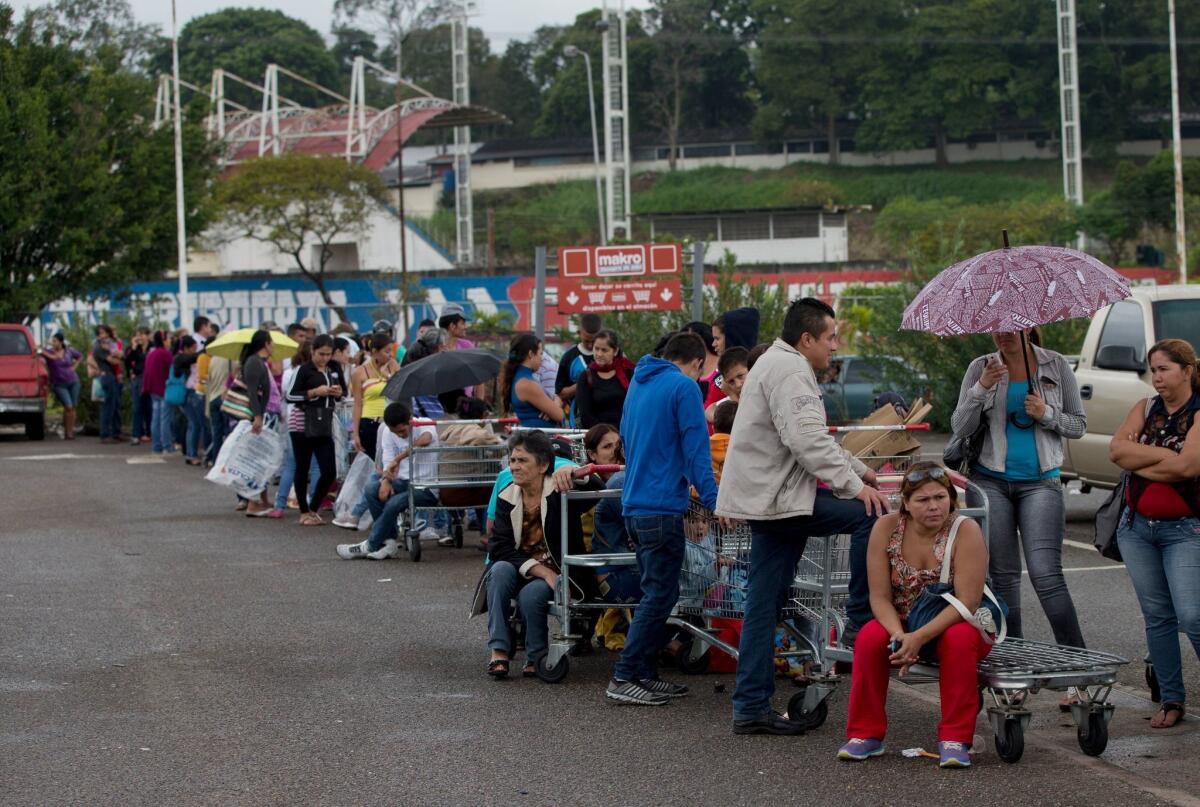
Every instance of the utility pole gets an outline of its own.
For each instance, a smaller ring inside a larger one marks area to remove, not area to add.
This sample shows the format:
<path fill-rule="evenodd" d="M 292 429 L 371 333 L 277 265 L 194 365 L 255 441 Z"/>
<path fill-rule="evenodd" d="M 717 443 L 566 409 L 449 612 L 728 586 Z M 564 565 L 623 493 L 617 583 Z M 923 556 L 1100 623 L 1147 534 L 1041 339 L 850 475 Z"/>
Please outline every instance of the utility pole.
<path fill-rule="evenodd" d="M 1175 0 L 1168 0 L 1170 54 L 1171 62 L 1172 121 L 1176 230 L 1176 247 L 1180 284 L 1187 284 L 1187 262 L 1182 155 L 1180 124 L 1178 63 L 1177 52 Z"/>
<path fill-rule="evenodd" d="M 632 234 L 630 206 L 631 185 L 630 168 L 628 75 L 625 0 L 616 0 L 616 10 L 610 8 L 610 0 L 604 0 L 599 28 L 603 34 L 602 62 L 607 204 L 606 227 L 609 242 L 619 237 L 628 239 Z"/>
<path fill-rule="evenodd" d="M 175 0 L 172 0 L 172 57 L 173 61 L 174 131 L 175 186 L 176 194 L 177 236 L 177 251 L 179 290 L 179 307 L 180 327 L 191 328 L 192 316 L 188 288 L 185 209 L 182 152 L 182 144 L 178 33 Z"/>
<path fill-rule="evenodd" d="M 1058 7 L 1058 56 L 1060 79 L 1061 153 L 1063 168 L 1063 187 L 1066 200 L 1081 207 L 1083 203 L 1082 144 L 1080 121 L 1077 48 L 1076 0 L 1055 0 Z M 1078 245 L 1082 247 L 1082 234 Z"/>
<path fill-rule="evenodd" d="M 396 146 L 399 232 L 401 276 L 401 316 L 403 344 L 407 345 L 409 336 L 409 288 L 407 258 L 405 208 L 404 204 L 403 125 L 403 107 L 401 94 L 402 86 L 402 50 L 403 34 L 399 18 L 396 22 L 395 37 L 395 68 L 396 76 L 395 93 L 396 115 Z"/>
<path fill-rule="evenodd" d="M 474 243 L 473 206 L 470 180 L 471 158 L 471 136 L 469 126 L 454 127 L 454 163 L 457 258 L 458 264 L 469 264 L 474 262 Z M 473 0 L 461 0 L 451 20 L 453 102 L 464 107 L 470 105 L 469 56 L 469 16 L 477 11 Z"/>

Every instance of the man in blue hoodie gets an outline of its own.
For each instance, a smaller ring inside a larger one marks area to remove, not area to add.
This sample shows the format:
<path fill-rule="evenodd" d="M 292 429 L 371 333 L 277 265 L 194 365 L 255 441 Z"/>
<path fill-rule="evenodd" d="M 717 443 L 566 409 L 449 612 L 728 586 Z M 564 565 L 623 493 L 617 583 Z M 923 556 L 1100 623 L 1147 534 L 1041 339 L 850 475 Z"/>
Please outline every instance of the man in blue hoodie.
<path fill-rule="evenodd" d="M 679 596 L 679 580 L 685 548 L 684 517 L 690 501 L 689 485 L 696 487 L 703 505 L 711 510 L 716 506 L 717 488 L 712 472 L 707 425 L 697 382 L 707 353 L 704 341 L 693 333 L 674 335 L 663 348 L 662 357 L 646 356 L 638 362 L 628 391 L 620 430 L 626 454 L 626 472 L 621 506 L 628 531 L 634 541 L 641 574 L 642 596 L 605 697 L 616 702 L 643 705 L 660 705 L 688 693 L 686 687 L 658 679 L 655 661 L 664 644 L 666 622 Z"/>

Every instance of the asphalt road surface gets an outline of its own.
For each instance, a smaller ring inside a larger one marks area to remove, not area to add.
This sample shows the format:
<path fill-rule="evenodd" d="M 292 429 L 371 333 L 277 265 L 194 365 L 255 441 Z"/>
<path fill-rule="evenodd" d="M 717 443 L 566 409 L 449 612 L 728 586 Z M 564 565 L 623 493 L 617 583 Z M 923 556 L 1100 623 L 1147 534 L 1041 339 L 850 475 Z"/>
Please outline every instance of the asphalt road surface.
<path fill-rule="evenodd" d="M 903 758 L 900 749 L 936 746 L 936 688 L 893 684 L 887 757 L 857 765 L 838 762 L 849 681 L 831 696 L 828 723 L 802 738 L 733 737 L 730 730 L 731 675 L 688 677 L 694 695 L 661 709 L 610 706 L 602 694 L 614 657 L 607 652 L 572 660 L 571 674 L 560 686 L 519 679 L 496 683 L 484 676 L 486 624 L 465 617 L 483 558 L 476 550 L 427 547 L 423 561 L 341 562 L 332 549 L 348 532 L 244 517 L 233 512 L 233 498 L 177 459 L 155 462 L 145 449 L 101 445 L 94 439 L 29 443 L 9 432 L 0 434 L 0 799 L 3 805 L 533 805 L 854 804 L 1089 805 L 1200 804 L 1200 718 L 1168 731 L 1151 731 L 1142 664 L 1142 621 L 1125 571 L 1089 550 L 1068 543 L 1063 559 L 1090 645 L 1125 655 L 1108 750 L 1101 758 L 1084 757 L 1053 692 L 1036 695 L 1024 760 L 1011 766 L 997 758 L 985 718 L 976 729 L 985 739 L 968 771 L 940 771 L 932 760 Z M 1033 593 L 1025 591 L 1030 638 L 1050 638 Z M 1071 517 L 1087 519 L 1098 498 L 1069 494 Z M 1200 665 L 1185 647 L 1187 686 L 1200 693 Z M 1087 544 L 1091 524 L 1072 520 L 1066 539 Z M 781 709 L 792 684 L 780 679 Z"/>

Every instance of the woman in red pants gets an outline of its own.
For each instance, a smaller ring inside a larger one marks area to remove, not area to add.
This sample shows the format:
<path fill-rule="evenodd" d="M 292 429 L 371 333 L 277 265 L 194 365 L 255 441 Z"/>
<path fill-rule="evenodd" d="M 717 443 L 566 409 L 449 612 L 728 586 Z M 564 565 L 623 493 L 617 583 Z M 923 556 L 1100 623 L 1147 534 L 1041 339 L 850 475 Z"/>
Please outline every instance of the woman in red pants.
<path fill-rule="evenodd" d="M 987 568 L 987 552 L 981 530 L 973 520 L 957 515 L 958 494 L 944 468 L 933 463 L 916 463 L 906 475 L 901 490 L 902 503 L 899 512 L 881 517 L 872 531 L 868 551 L 868 573 L 873 619 L 860 630 L 855 641 L 852 683 L 845 745 L 838 752 L 839 759 L 859 761 L 883 754 L 887 722 L 885 706 L 891 667 L 899 667 L 903 676 L 926 645 L 933 645 L 938 660 L 942 716 L 937 733 L 941 767 L 967 767 L 977 714 L 976 665 L 991 649 L 979 629 L 962 618 L 959 611 L 948 603 L 935 619 L 910 632 L 905 623 L 911 608 L 926 587 L 939 581 L 943 563 L 951 564 L 950 584 L 970 614 L 980 605 Z"/>

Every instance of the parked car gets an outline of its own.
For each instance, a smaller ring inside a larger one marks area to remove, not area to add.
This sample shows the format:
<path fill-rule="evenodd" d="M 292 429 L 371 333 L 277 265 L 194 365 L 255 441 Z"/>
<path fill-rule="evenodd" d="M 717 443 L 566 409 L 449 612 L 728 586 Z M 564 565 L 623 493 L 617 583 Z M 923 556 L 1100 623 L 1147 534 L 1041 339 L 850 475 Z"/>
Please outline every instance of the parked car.
<path fill-rule="evenodd" d="M 910 404 L 923 393 L 924 383 L 897 359 L 850 355 L 833 357 L 829 368 L 818 375 L 824 399 L 828 419 L 831 424 L 843 424 L 863 419 L 874 411 L 876 396 L 887 391 L 896 391 Z M 909 380 L 900 387 L 901 379 Z"/>
<path fill-rule="evenodd" d="M 1088 329 L 1075 373 L 1087 419 L 1087 433 L 1082 439 L 1066 441 L 1062 477 L 1080 479 L 1086 487 L 1113 488 L 1119 479 L 1120 469 L 1109 461 L 1109 443 L 1135 402 L 1153 395 L 1146 351 L 1157 341 L 1168 338 L 1180 338 L 1200 347 L 1200 286 L 1181 286 L 1135 287 L 1130 298 L 1103 309 L 1095 315 Z"/>
<path fill-rule="evenodd" d="M 32 333 L 27 327 L 17 324 L 0 323 L 0 425 L 23 424 L 27 438 L 40 441 L 45 435 L 45 412 L 48 389 L 48 373 L 44 362 L 37 354 Z"/>

